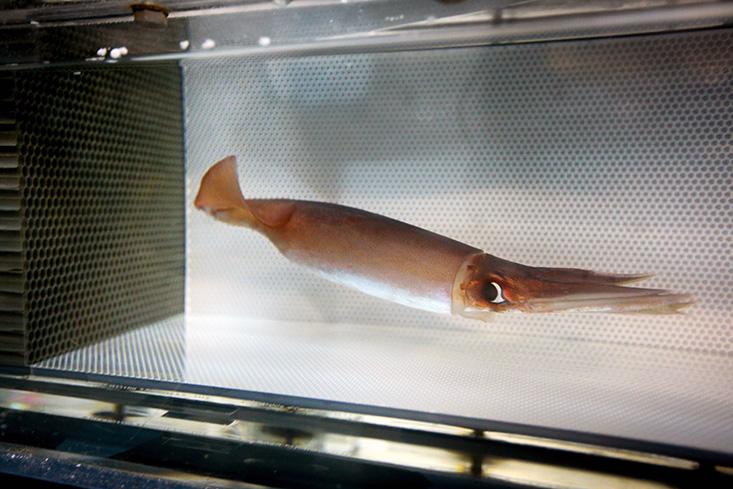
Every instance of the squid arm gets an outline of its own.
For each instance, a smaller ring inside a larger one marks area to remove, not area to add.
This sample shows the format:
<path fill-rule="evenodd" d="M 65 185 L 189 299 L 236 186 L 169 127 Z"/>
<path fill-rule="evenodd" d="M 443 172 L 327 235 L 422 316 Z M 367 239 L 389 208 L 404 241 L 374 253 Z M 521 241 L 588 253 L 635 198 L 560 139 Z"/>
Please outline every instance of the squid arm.
<path fill-rule="evenodd" d="M 286 258 L 327 279 L 394 302 L 429 311 L 487 320 L 496 312 L 519 312 L 530 313 L 568 311 L 659 314 L 676 313 L 694 303 L 693 296 L 664 290 L 629 287 L 625 285 L 648 279 L 649 275 L 606 274 L 577 269 L 531 267 L 505 260 L 468 245 L 400 221 L 362 210 L 329 203 L 282 199 L 245 199 L 239 186 L 235 156 L 230 156 L 213 165 L 204 176 L 194 203 L 196 208 L 223 222 L 252 229 L 266 236 Z"/>

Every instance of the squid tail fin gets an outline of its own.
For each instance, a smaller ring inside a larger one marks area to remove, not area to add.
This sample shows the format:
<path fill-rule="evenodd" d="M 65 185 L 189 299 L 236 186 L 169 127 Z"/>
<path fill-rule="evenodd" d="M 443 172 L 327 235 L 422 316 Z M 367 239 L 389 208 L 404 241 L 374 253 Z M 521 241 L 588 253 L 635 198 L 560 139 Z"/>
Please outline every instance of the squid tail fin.
<path fill-rule="evenodd" d="M 296 206 L 291 201 L 275 200 L 246 200 L 243 195 L 238 181 L 236 156 L 228 156 L 211 167 L 203 177 L 194 204 L 197 209 L 202 210 L 217 220 L 230 224 L 260 230 L 262 226 L 269 227 L 278 227 L 288 222 Z"/>

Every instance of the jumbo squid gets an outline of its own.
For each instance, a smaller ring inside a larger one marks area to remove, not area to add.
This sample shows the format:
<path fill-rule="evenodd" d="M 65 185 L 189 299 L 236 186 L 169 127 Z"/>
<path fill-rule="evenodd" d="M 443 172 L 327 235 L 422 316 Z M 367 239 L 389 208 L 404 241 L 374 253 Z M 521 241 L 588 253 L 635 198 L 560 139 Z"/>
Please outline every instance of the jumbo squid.
<path fill-rule="evenodd" d="M 323 202 L 282 199 L 245 199 L 239 186 L 235 156 L 230 156 L 213 165 L 203 177 L 194 204 L 196 208 L 225 223 L 252 229 L 267 237 L 286 258 L 329 280 L 390 301 L 432 312 L 488 320 L 497 312 L 517 312 L 532 313 L 566 311 L 667 314 L 676 313 L 694 302 L 692 295 L 662 290 L 625 286 L 651 277 L 647 275 L 608 274 L 579 269 L 532 267 L 499 258 L 469 245 L 406 223 L 359 209 Z"/>

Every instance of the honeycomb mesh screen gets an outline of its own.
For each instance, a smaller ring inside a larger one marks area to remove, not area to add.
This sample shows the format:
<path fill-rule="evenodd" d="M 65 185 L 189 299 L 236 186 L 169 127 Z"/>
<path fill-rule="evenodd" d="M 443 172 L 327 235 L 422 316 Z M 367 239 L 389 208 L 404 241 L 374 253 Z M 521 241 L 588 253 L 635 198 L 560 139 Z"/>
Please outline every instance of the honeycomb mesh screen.
<path fill-rule="evenodd" d="M 733 34 L 730 29 L 623 38 L 405 52 L 189 60 L 184 62 L 187 145 L 187 380 L 196 383 L 625 436 L 733 452 L 733 405 L 729 394 L 733 370 L 733 279 L 732 212 Z M 647 286 L 694 293 L 699 302 L 682 315 L 658 316 L 571 314 L 498 316 L 492 324 L 437 315 L 382 301 L 319 279 L 285 260 L 260 234 L 214 221 L 191 205 L 203 173 L 217 160 L 231 154 L 238 156 L 240 177 L 246 197 L 312 199 L 349 205 L 397 218 L 527 265 L 573 267 L 620 273 L 654 273 Z"/>
<path fill-rule="evenodd" d="M 182 94 L 180 69 L 174 65 L 123 69 L 49 69 L 18 72 L 15 78 L 24 220 L 24 267 L 26 274 L 26 357 L 31 363 L 178 313 L 183 311 L 184 258 Z"/>

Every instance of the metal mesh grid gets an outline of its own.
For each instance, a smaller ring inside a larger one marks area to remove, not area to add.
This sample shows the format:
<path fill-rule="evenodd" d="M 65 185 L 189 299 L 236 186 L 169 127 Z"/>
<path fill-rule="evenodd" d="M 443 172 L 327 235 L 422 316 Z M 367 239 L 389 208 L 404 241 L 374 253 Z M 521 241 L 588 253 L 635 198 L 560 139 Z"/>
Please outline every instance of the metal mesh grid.
<path fill-rule="evenodd" d="M 140 378 L 173 382 L 185 380 L 186 350 L 185 325 L 183 315 L 178 315 L 154 323 L 144 327 L 132 330 L 82 348 L 49 358 L 35 365 L 37 368 L 75 372 L 92 372 L 96 374 Z"/>
<path fill-rule="evenodd" d="M 83 69 L 22 71 L 16 75 L 16 84 L 24 221 L 24 267 L 26 275 L 26 360 L 32 363 L 166 317 L 183 312 L 183 200 L 181 90 L 180 71 L 176 65 L 128 69 Z"/>
<path fill-rule="evenodd" d="M 531 265 L 579 267 L 611 272 L 658 273 L 648 286 L 694 292 L 701 301 L 682 317 L 654 317 L 572 314 L 500 317 L 491 325 L 434 315 L 381 301 L 320 280 L 288 263 L 261 235 L 218 223 L 187 206 L 187 310 L 189 321 L 188 380 L 207 384 L 634 437 L 732 452 L 730 381 L 733 375 L 733 294 L 731 224 L 733 32 L 723 30 L 631 38 L 462 49 L 311 57 L 266 57 L 184 62 L 187 136 L 187 201 L 191 203 L 203 172 L 220 157 L 236 153 L 246 196 L 325 200 L 378 212 L 460 240 L 499 256 Z"/>

